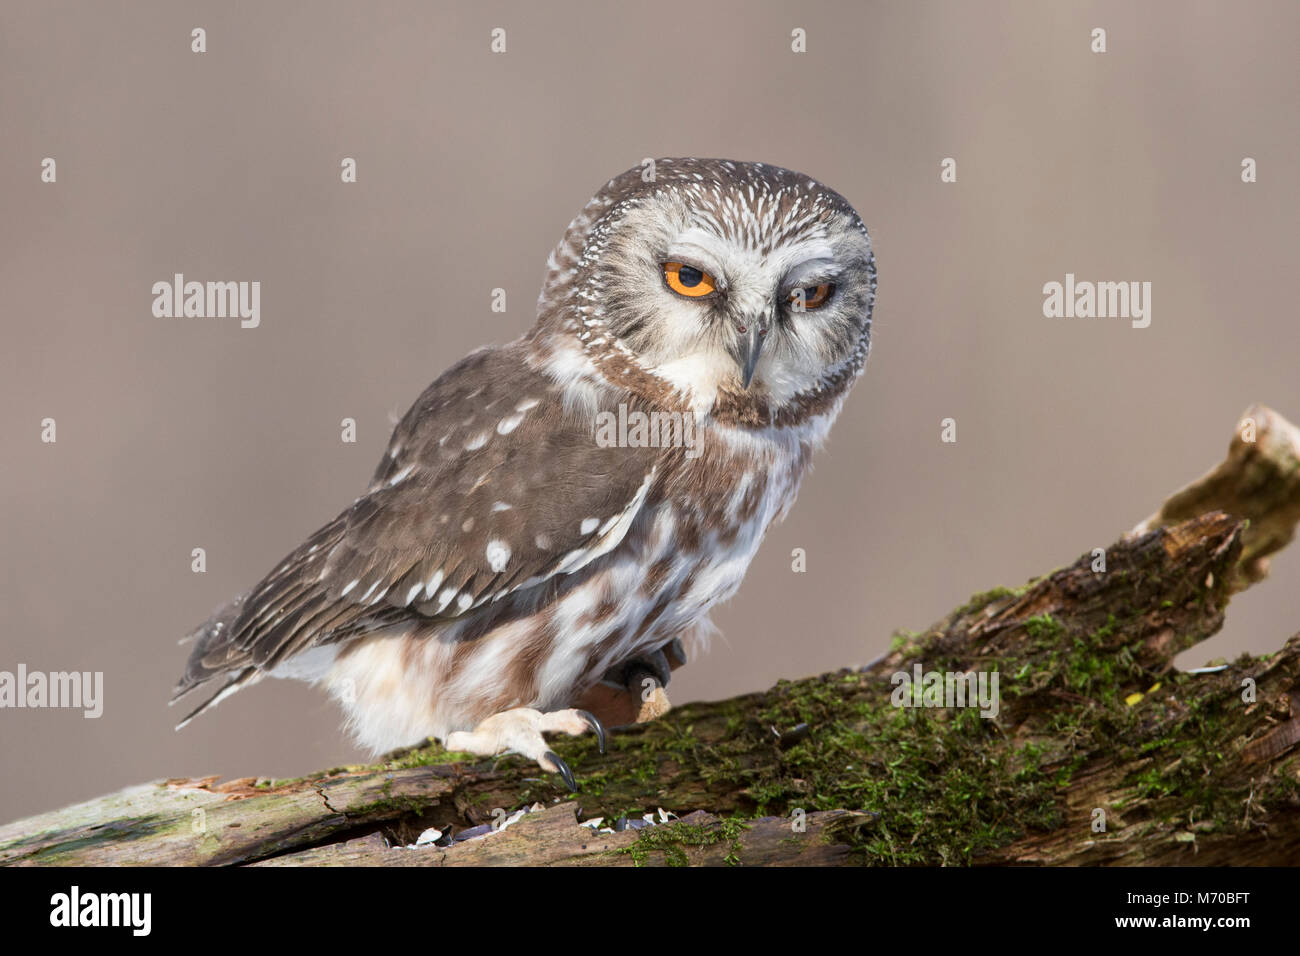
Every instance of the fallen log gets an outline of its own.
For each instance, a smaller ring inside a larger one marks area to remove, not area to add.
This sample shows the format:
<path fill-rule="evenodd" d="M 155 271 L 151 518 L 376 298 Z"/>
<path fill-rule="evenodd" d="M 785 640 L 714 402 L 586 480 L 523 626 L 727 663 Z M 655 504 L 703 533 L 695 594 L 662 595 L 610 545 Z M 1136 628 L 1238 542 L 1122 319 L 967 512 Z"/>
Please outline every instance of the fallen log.
<path fill-rule="evenodd" d="M 1000 588 L 975 596 L 926 631 L 897 634 L 889 653 L 866 667 L 789 681 L 761 693 L 676 708 L 658 720 L 613 731 L 603 756 L 589 739 L 557 739 L 556 750 L 580 773 L 576 796 L 517 757 L 483 760 L 446 752 L 433 744 L 390 755 L 376 764 L 334 769 L 298 779 L 167 779 L 0 827 L 0 863 L 11 865 L 453 865 L 1284 864 L 1300 859 L 1300 634 L 1277 652 L 1184 673 L 1173 668 L 1173 657 L 1220 630 L 1230 597 L 1266 576 L 1269 557 L 1291 540 L 1300 512 L 1300 431 L 1273 411 L 1255 405 L 1239 423 L 1224 463 L 1168 499 L 1154 515 L 1115 543 L 1015 589 Z M 975 707 L 949 698 L 958 690 L 986 695 Z"/>

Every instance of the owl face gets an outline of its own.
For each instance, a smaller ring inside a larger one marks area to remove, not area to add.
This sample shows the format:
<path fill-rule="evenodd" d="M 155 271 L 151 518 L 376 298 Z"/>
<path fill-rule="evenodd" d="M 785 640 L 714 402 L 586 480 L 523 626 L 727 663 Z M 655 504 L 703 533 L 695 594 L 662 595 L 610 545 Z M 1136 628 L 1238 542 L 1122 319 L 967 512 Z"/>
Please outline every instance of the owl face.
<path fill-rule="evenodd" d="M 609 200 L 605 211 L 587 232 L 580 263 L 589 325 L 600 325 L 644 367 L 699 405 L 709 405 L 721 396 L 780 408 L 813 391 L 866 356 L 875 281 L 871 244 L 860 218 L 842 197 L 805 176 L 766 165 L 715 160 L 659 160 L 653 181 L 645 181 L 641 166 L 610 182 L 603 194 Z"/>

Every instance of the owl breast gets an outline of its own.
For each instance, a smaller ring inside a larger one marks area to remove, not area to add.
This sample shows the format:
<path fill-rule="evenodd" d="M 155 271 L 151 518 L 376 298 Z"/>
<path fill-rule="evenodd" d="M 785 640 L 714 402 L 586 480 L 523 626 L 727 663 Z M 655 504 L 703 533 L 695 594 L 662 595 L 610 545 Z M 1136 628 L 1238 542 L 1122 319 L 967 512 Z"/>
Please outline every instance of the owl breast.
<path fill-rule="evenodd" d="M 555 636 L 554 649 L 537 675 L 538 707 L 562 706 L 601 679 L 609 669 L 679 637 L 705 634 L 709 610 L 736 593 L 769 526 L 784 516 L 793 503 L 815 443 L 805 429 L 787 429 L 765 433 L 712 430 L 698 459 L 682 461 L 678 469 L 669 468 L 620 547 L 601 561 L 584 583 L 564 593 L 555 604 L 549 629 Z"/>

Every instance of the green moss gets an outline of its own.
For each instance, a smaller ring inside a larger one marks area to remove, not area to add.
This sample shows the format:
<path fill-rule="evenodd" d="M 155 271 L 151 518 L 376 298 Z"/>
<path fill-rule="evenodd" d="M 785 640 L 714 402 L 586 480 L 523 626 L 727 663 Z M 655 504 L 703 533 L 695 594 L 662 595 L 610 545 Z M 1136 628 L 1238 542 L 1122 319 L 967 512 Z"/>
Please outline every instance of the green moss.
<path fill-rule="evenodd" d="M 1004 587 L 997 587 L 972 595 L 968 602 L 955 612 L 955 616 L 959 617 L 975 613 L 982 610 L 995 601 L 1003 598 L 1017 596 L 1026 591 L 1027 587 L 1019 589 L 1012 589 Z"/>
<path fill-rule="evenodd" d="M 708 847 L 729 842 L 729 849 L 723 860 L 728 865 L 737 865 L 742 848 L 740 836 L 750 825 L 738 817 L 722 819 L 715 825 L 688 824 L 681 822 L 652 826 L 641 829 L 635 842 L 616 851 L 631 856 L 635 866 L 644 866 L 652 853 L 662 853 L 667 866 L 685 866 L 689 864 L 688 850 Z"/>
<path fill-rule="evenodd" d="M 390 756 L 381 766 L 386 770 L 398 770 L 460 762 L 474 763 L 480 761 L 481 757 L 467 753 L 445 750 L 431 737 L 423 744 Z"/>
<path fill-rule="evenodd" d="M 968 863 L 981 851 L 1008 842 L 1028 827 L 1049 828 L 1057 817 L 1055 776 L 1040 765 L 1040 754 L 1031 744 L 1019 749 L 1003 746 L 1002 730 L 970 708 L 952 710 L 893 707 L 890 684 L 876 678 L 854 675 L 861 686 L 847 709 L 843 698 L 827 700 L 825 681 L 781 685 L 761 717 L 778 727 L 807 721 L 815 731 L 783 754 L 780 770 L 751 782 L 747 790 L 759 814 L 789 815 L 795 810 L 857 809 L 875 815 L 875 823 L 856 832 L 849 840 L 869 862 L 900 864 Z"/>
<path fill-rule="evenodd" d="M 1024 625 L 1027 632 L 1031 638 L 1037 642 L 1047 642 L 1054 641 L 1064 630 L 1063 626 L 1049 614 L 1043 614 L 1026 619 Z"/>
<path fill-rule="evenodd" d="M 891 637 L 890 652 L 897 653 L 906 649 L 920 649 L 923 645 L 924 636 L 922 632 L 901 629 L 894 632 Z"/>

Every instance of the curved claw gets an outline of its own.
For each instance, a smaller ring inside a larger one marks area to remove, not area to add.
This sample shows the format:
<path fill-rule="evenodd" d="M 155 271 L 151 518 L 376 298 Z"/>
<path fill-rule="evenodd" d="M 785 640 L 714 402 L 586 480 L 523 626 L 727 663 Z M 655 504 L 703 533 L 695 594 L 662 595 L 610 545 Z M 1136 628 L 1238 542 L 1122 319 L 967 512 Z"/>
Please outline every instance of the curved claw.
<path fill-rule="evenodd" d="M 606 753 L 606 734 L 604 726 L 595 715 L 586 710 L 578 710 L 577 712 L 581 718 L 585 721 L 590 729 L 596 734 L 599 751 L 602 755 Z"/>
<path fill-rule="evenodd" d="M 578 788 L 574 774 L 567 764 L 556 754 L 549 750 L 544 753 L 543 757 L 554 765 L 558 774 L 559 774 L 571 792 L 577 792 Z"/>

